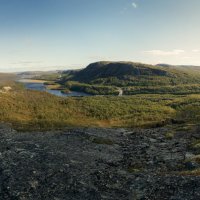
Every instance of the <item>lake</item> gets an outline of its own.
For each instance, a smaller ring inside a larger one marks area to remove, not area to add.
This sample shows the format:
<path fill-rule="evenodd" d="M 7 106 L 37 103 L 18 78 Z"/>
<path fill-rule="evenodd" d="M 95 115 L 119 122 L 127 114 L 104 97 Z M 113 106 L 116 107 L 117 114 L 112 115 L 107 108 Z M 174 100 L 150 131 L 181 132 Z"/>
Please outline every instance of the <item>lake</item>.
<path fill-rule="evenodd" d="M 74 96 L 75 97 L 87 96 L 91 96 L 92 95 L 82 92 L 78 92 L 72 91 L 68 93 L 63 93 L 59 90 L 57 90 L 47 89 L 45 85 L 44 86 L 44 81 L 37 81 L 29 79 L 22 79 L 17 82 L 19 82 L 23 83 L 26 89 L 41 91 L 44 91 L 57 96 L 64 97 Z"/>

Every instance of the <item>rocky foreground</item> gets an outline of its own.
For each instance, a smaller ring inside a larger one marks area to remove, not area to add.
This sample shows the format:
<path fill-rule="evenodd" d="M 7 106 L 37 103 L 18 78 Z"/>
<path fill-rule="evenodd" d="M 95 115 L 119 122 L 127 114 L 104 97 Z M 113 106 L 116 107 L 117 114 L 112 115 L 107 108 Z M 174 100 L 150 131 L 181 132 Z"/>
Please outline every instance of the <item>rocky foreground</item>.
<path fill-rule="evenodd" d="M 198 141 L 200 137 L 198 129 L 190 131 L 176 131 L 176 135 L 167 128 L 159 128 L 142 130 L 136 129 L 131 130 L 119 129 L 96 129 L 92 128 L 80 129 L 68 129 L 60 131 L 44 132 L 18 132 L 10 128 L 6 125 L 0 124 L 0 199 L 7 200 L 96 200 L 152 200 L 156 199 L 161 200 L 169 199 L 178 200 L 200 199 L 200 176 L 189 174 L 195 170 L 198 170 L 199 166 L 198 162 L 193 159 L 197 157 L 199 152 L 198 145 L 195 148 L 191 147 L 191 141 Z"/>

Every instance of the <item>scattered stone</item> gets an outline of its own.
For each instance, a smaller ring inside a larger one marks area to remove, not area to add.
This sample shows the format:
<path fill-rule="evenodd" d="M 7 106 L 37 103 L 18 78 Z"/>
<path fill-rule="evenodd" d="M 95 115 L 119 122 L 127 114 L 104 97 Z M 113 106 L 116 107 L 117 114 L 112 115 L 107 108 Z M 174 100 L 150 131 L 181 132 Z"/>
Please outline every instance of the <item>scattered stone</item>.
<path fill-rule="evenodd" d="M 92 128 L 63 130 L 59 131 L 37 132 L 18 132 L 11 129 L 8 125 L 0 124 L 0 199 L 7 200 L 15 199 L 42 200 L 48 199 L 57 200 L 125 200 L 183 200 L 200 199 L 200 177 L 196 176 L 185 176 L 179 173 L 186 170 L 189 172 L 200 168 L 198 163 L 199 155 L 195 155 L 190 146 L 193 133 L 178 134 L 170 139 L 166 138 L 166 134 L 170 132 L 169 128 L 139 129 L 128 130 L 124 129 L 114 129 Z"/>

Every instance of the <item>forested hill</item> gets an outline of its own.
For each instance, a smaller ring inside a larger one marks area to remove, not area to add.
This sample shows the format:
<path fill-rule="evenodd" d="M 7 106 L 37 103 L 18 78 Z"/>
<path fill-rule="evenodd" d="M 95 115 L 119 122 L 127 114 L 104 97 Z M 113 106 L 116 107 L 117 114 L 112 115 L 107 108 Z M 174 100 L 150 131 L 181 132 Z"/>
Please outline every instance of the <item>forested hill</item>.
<path fill-rule="evenodd" d="M 128 86 L 161 86 L 187 84 L 195 84 L 200 83 L 200 74 L 194 73 L 194 71 L 188 69 L 187 71 L 182 69 L 163 66 L 150 65 L 146 64 L 130 62 L 113 62 L 101 61 L 103 62 L 98 62 L 90 64 L 85 68 L 70 75 L 64 76 L 62 82 L 64 83 L 70 81 L 77 81 L 83 83 L 92 84 L 109 85 L 121 87 Z"/>
<path fill-rule="evenodd" d="M 170 75 L 165 69 L 161 69 L 160 67 L 149 65 L 139 63 L 125 62 L 107 62 L 103 61 L 105 62 L 98 62 L 90 64 L 84 69 L 78 72 L 74 78 L 75 79 L 85 81 L 89 81 L 101 78 L 117 77 L 115 78 L 123 79 L 127 77 L 128 76 L 170 76 Z"/>

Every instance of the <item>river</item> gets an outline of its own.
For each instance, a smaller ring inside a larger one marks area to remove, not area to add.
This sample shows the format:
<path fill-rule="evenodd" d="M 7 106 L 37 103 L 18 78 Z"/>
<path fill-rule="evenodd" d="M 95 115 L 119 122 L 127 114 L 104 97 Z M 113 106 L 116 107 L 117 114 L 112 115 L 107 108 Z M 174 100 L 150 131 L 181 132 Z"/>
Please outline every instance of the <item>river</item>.
<path fill-rule="evenodd" d="M 75 97 L 87 96 L 91 96 L 92 95 L 82 92 L 78 92 L 72 91 L 68 93 L 63 93 L 59 90 L 57 90 L 47 89 L 46 86 L 45 86 L 43 81 L 37 81 L 29 79 L 21 79 L 17 82 L 23 83 L 26 89 L 41 91 L 44 91 L 57 96 L 64 97 L 74 96 Z"/>

